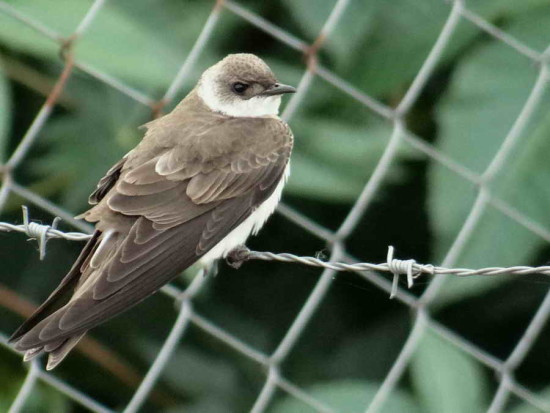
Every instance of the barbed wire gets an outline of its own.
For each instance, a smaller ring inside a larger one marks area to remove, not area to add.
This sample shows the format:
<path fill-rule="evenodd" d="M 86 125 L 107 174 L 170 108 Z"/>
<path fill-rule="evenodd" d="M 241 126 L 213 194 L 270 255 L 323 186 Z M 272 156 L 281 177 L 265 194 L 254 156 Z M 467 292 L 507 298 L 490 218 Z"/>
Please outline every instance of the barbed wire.
<path fill-rule="evenodd" d="M 140 385 L 124 409 L 125 413 L 137 412 L 143 405 L 190 323 L 266 369 L 266 381 L 251 410 L 255 413 L 265 412 L 277 388 L 319 412 L 335 412 L 334 408 L 318 400 L 282 375 L 279 367 L 291 351 L 329 290 L 336 271 L 352 270 L 413 310 L 413 325 L 409 335 L 386 377 L 366 409 L 368 413 L 378 412 L 402 377 L 428 328 L 498 374 L 499 386 L 489 407 L 489 413 L 502 413 L 511 394 L 543 411 L 550 411 L 550 403 L 515 381 L 514 373 L 537 339 L 550 315 L 550 290 L 541 303 L 509 357 L 503 361 L 431 318 L 430 307 L 450 274 L 461 276 L 482 275 L 548 273 L 550 267 L 492 267 L 475 270 L 452 267 L 487 209 L 493 207 L 530 232 L 550 243 L 550 230 L 490 192 L 489 183 L 500 171 L 521 138 L 549 83 L 550 48 L 541 53 L 470 10 L 463 0 L 444 0 L 451 5 L 449 14 L 430 52 L 397 107 L 392 108 L 363 92 L 318 62 L 317 56 L 349 5 L 349 0 L 337 0 L 318 36 L 311 43 L 301 39 L 232 0 L 216 0 L 193 47 L 163 96 L 157 99 L 90 65 L 74 58 L 72 49 L 108 0 L 95 0 L 71 35 L 65 37 L 6 2 L 0 1 L 0 12 L 12 17 L 58 45 L 64 61 L 64 67 L 53 90 L 8 160 L 1 165 L 0 211 L 12 193 L 66 221 L 80 231 L 92 231 L 90 226 L 72 218 L 72 214 L 17 183 L 12 173 L 25 158 L 37 139 L 73 70 L 79 70 L 155 111 L 159 111 L 175 97 L 212 35 L 222 12 L 231 13 L 291 48 L 304 54 L 306 65 L 297 94 L 292 98 L 281 116 L 289 122 L 305 97 L 314 77 L 322 79 L 392 125 L 393 132 L 381 158 L 357 200 L 338 229 L 331 231 L 288 205 L 281 204 L 277 211 L 293 223 L 326 242 L 331 252 L 328 262 L 316 257 L 301 257 L 290 254 L 241 250 L 241 258 L 296 263 L 323 268 L 323 272 L 273 354 L 264 354 L 199 314 L 193 307 L 193 299 L 204 285 L 204 277 L 196 276 L 185 291 L 168 284 L 161 291 L 176 301 L 178 316 L 168 336 Z M 489 166 L 483 173 L 478 173 L 455 161 L 407 129 L 406 117 L 431 77 L 460 22 L 469 22 L 484 33 L 529 59 L 539 68 L 539 75 L 520 113 Z M 408 145 L 477 187 L 478 195 L 465 222 L 440 266 L 418 264 L 413 260 L 393 259 L 393 248 L 389 247 L 386 262 L 378 264 L 361 263 L 347 252 L 344 243 L 374 199 L 397 156 L 397 148 Z M 43 369 L 37 362 L 32 362 L 22 386 L 10 409 L 10 413 L 20 412 L 38 380 L 52 386 L 80 405 L 94 412 L 108 413 L 112 410 Z M 45 256 L 47 239 L 85 240 L 89 235 L 77 232 L 63 232 L 56 228 L 58 220 L 49 225 L 31 222 L 24 211 L 23 225 L 0 223 L 0 230 L 19 232 L 39 241 L 40 258 Z M 411 287 L 419 274 L 437 275 L 420 297 L 416 297 L 398 285 L 400 275 L 407 275 L 407 285 Z M 0 344 L 13 351 L 7 344 L 5 336 L 0 333 Z M 393 273 L 393 281 L 387 280 L 379 271 Z"/>
<path fill-rule="evenodd" d="M 326 261 L 318 257 L 308 256 L 300 256 L 290 253 L 279 253 L 254 251 L 243 246 L 232 251 L 227 258 L 229 265 L 238 269 L 244 262 L 252 260 L 273 261 L 285 263 L 295 263 L 309 266 L 334 270 L 352 272 L 371 271 L 388 272 L 394 274 L 390 298 L 394 298 L 397 292 L 397 286 L 400 275 L 406 275 L 408 289 L 413 288 L 414 280 L 423 275 L 453 275 L 458 277 L 479 276 L 493 276 L 506 274 L 513 275 L 526 275 L 539 274 L 550 275 L 550 266 L 524 266 L 490 267 L 477 269 L 455 268 L 450 268 L 427 264 L 421 264 L 412 259 L 403 260 L 394 258 L 394 247 L 389 245 L 386 262 L 377 264 L 361 262 L 356 263 L 336 262 Z M 50 239 L 63 239 L 73 241 L 85 241 L 91 238 L 91 234 L 76 232 L 64 232 L 56 228 L 61 218 L 55 217 L 51 225 L 34 222 L 30 220 L 27 206 L 22 206 L 23 216 L 23 224 L 12 224 L 0 221 L 0 231 L 7 232 L 13 231 L 26 234 L 30 240 L 36 240 L 39 248 L 39 254 L 41 261 L 46 255 L 46 242 Z"/>

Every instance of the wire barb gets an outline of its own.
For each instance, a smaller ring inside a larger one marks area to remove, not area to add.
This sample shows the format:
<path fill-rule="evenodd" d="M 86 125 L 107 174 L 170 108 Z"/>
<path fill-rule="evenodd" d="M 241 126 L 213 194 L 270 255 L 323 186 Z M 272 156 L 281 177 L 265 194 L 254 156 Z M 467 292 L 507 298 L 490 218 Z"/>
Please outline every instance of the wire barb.
<path fill-rule="evenodd" d="M 57 229 L 57 227 L 62 218 L 58 217 L 55 217 L 50 225 L 43 224 L 31 221 L 29 217 L 28 207 L 22 205 L 22 210 L 23 224 L 18 225 L 2 222 L 0 222 L 0 231 L 9 232 L 13 231 L 26 234 L 29 238 L 29 240 L 36 240 L 39 248 L 39 256 L 40 260 L 43 260 L 46 254 L 46 245 L 48 240 L 54 238 L 62 238 L 74 241 L 84 241 L 89 239 L 92 235 L 76 232 L 63 232 Z"/>
<path fill-rule="evenodd" d="M 393 257 L 394 253 L 394 249 L 393 245 L 388 247 L 387 262 L 388 270 L 393 273 L 393 277 L 392 288 L 390 295 L 390 299 L 392 299 L 396 296 L 397 292 L 398 284 L 400 275 L 405 274 L 407 275 L 407 284 L 409 289 L 412 288 L 415 277 L 421 274 L 421 271 L 417 270 L 413 272 L 413 269 L 416 263 L 415 259 L 403 260 L 396 259 Z"/>
<path fill-rule="evenodd" d="M 26 206 L 22 206 L 23 220 L 23 225 L 25 229 L 26 234 L 30 237 L 29 240 L 35 239 L 38 243 L 39 249 L 39 256 L 40 260 L 44 259 L 46 252 L 46 244 L 48 240 L 48 234 L 52 229 L 56 229 L 60 219 L 59 217 L 55 217 L 51 225 L 45 225 L 30 221 L 29 216 L 28 209 Z"/>
<path fill-rule="evenodd" d="M 399 277 L 405 274 L 407 278 L 407 286 L 410 290 L 414 285 L 414 280 L 422 275 L 454 275 L 459 277 L 474 276 L 490 276 L 508 274 L 522 275 L 537 274 L 550 275 L 550 266 L 538 266 L 490 267 L 477 269 L 457 268 L 450 268 L 418 263 L 413 259 L 401 260 L 394 257 L 395 250 L 393 246 L 388 247 L 386 262 L 377 264 L 361 262 L 353 263 L 326 261 L 319 257 L 307 256 L 299 256 L 289 253 L 280 253 L 253 251 L 244 246 L 240 246 L 231 251 L 226 258 L 226 263 L 232 267 L 238 269 L 246 262 L 252 260 L 275 261 L 287 263 L 295 263 L 337 271 L 358 272 L 371 271 L 388 272 L 393 274 L 392 286 L 390 294 L 391 300 L 396 296 L 399 282 Z M 84 241 L 89 239 L 92 235 L 76 232 L 62 232 L 56 228 L 61 219 L 57 216 L 50 225 L 40 224 L 30 220 L 27 207 L 23 205 L 23 224 L 16 225 L 0 221 L 0 231 L 14 231 L 24 233 L 31 239 L 37 240 L 39 247 L 40 260 L 45 258 L 47 241 L 52 238 L 61 238 L 73 241 Z"/>

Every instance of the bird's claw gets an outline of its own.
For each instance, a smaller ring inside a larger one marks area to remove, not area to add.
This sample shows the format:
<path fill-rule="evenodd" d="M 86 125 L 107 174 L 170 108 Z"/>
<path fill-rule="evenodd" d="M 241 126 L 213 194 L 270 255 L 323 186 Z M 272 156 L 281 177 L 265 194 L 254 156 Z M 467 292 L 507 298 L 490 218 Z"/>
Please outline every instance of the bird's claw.
<path fill-rule="evenodd" d="M 226 263 L 233 268 L 237 269 L 240 268 L 243 263 L 249 259 L 250 251 L 246 246 L 243 245 L 236 247 L 229 252 L 226 257 Z"/>

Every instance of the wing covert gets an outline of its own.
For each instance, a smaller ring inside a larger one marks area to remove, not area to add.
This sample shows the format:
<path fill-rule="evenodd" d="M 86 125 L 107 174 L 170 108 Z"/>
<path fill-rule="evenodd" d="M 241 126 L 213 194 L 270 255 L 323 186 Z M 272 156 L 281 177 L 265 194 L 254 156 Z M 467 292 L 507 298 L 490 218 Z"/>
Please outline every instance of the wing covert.
<path fill-rule="evenodd" d="M 272 194 L 287 165 L 292 145 L 292 136 L 288 127 L 282 121 L 272 118 L 247 122 L 232 117 L 223 122 L 216 118 L 211 129 L 201 126 L 199 135 L 181 135 L 183 130 L 189 134 L 192 129 L 188 124 L 177 129 L 181 140 L 174 142 L 162 138 L 163 125 L 152 123 L 141 144 L 107 174 L 98 188 L 97 204 L 83 215 L 87 220 L 97 223 L 97 228 L 105 234 L 109 230 L 109 248 L 101 250 L 101 262 L 86 267 L 74 296 L 68 304 L 43 319 L 16 344 L 19 349 L 29 349 L 66 338 L 85 331 L 143 300 L 199 259 L 241 223 L 264 201 Z M 88 259 L 87 263 L 100 260 Z"/>

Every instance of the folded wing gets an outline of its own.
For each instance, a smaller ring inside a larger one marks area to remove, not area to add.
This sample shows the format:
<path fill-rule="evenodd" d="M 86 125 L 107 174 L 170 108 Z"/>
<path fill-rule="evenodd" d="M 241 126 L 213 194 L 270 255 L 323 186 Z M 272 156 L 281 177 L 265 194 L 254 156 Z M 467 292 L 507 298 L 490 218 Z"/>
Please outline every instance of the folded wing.
<path fill-rule="evenodd" d="M 162 135 L 169 129 L 161 122 L 175 122 L 168 115 L 152 124 L 141 144 L 110 170 L 90 199 L 97 204 L 83 216 L 89 221 L 96 222 L 97 230 L 70 272 L 58 288 L 31 318 L 16 331 L 11 339 L 20 350 L 61 352 L 78 337 L 89 329 L 143 300 L 195 262 L 248 217 L 256 207 L 270 196 L 280 179 L 287 164 L 292 145 L 292 137 L 287 125 L 274 118 L 257 119 L 251 122 L 235 118 L 216 119 L 208 129 L 208 120 L 200 119 L 200 136 L 195 136 L 189 122 L 182 124 L 176 140 Z M 73 288 L 75 293 L 59 308 L 61 302 Z"/>

